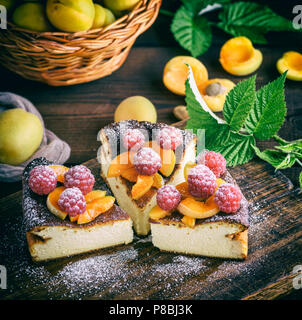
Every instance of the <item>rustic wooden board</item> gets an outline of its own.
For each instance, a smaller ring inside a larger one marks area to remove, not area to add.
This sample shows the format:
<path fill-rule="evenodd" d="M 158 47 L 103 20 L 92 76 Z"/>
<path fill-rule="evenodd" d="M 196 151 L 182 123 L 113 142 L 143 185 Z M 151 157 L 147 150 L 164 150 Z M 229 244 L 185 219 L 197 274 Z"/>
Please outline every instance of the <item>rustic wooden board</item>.
<path fill-rule="evenodd" d="M 245 262 L 187 256 L 161 252 L 152 246 L 150 237 L 140 238 L 136 237 L 132 244 L 47 263 L 33 263 L 28 253 L 22 226 L 21 191 L 1 200 L 0 229 L 1 238 L 0 257 L 0 264 L 6 266 L 8 275 L 7 290 L 0 290 L 0 299 L 171 299 L 271 299 L 283 296 L 294 290 L 292 286 L 293 277 L 292 273 L 293 267 L 302 262 L 302 197 L 298 189 L 294 189 L 290 181 L 279 172 L 275 173 L 271 167 L 260 161 L 254 161 L 230 170 L 236 179 L 250 203 L 251 226 L 249 232 L 249 256 Z M 99 165 L 95 159 L 85 163 L 93 172 L 95 176 L 99 177 Z"/>

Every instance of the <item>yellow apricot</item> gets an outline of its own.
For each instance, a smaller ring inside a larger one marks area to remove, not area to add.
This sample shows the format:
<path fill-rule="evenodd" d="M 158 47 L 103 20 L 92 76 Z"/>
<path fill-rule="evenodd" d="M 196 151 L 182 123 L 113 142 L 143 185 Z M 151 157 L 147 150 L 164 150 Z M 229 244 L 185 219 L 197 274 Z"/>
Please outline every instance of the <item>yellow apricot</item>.
<path fill-rule="evenodd" d="M 222 47 L 220 53 L 220 58 L 219 60 L 224 70 L 231 74 L 241 76 L 247 75 L 252 73 L 257 70 L 260 66 L 263 60 L 262 53 L 258 50 L 254 48 L 252 42 L 248 38 L 244 37 L 234 37 L 227 41 Z"/>
<path fill-rule="evenodd" d="M 217 112 L 218 112 L 222 111 L 225 100 L 227 95 L 230 90 L 232 90 L 235 85 L 231 80 L 225 79 L 220 79 L 216 78 L 214 79 L 208 80 L 203 86 L 198 88 L 204 99 L 206 103 L 212 111 Z M 210 92 L 209 88 L 215 84 L 218 84 L 220 88 L 220 91 L 216 92 Z"/>
<path fill-rule="evenodd" d="M 190 65 L 192 69 L 195 81 L 198 86 L 202 86 L 208 79 L 208 72 L 206 68 L 201 61 L 195 58 L 188 56 L 177 56 L 168 61 L 164 68 L 163 77 L 163 82 L 166 87 L 172 92 L 176 94 L 184 96 L 185 94 L 185 82 L 188 76 L 188 68 L 186 64 Z"/>
<path fill-rule="evenodd" d="M 297 52 L 291 51 L 290 51 L 283 54 L 282 58 L 280 58 L 277 62 L 277 68 L 278 70 L 281 74 L 288 70 L 287 75 L 286 77 L 291 80 L 298 81 L 302 81 L 302 54 Z"/>
<path fill-rule="evenodd" d="M 157 121 L 157 113 L 155 108 L 151 101 L 144 97 L 140 96 L 133 96 L 127 98 L 121 102 L 115 111 L 114 118 L 115 122 L 126 120 L 148 121 L 154 123 Z"/>

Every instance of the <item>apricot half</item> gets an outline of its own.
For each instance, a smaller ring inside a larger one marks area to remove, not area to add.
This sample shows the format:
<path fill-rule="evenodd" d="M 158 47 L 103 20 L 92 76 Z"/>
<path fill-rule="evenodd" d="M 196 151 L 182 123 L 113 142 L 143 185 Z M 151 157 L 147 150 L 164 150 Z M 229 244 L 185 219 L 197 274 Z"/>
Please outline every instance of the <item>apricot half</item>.
<path fill-rule="evenodd" d="M 53 169 L 57 175 L 57 181 L 63 183 L 64 183 L 64 177 L 65 173 L 70 169 L 68 167 L 61 165 L 50 165 L 49 167 Z"/>
<path fill-rule="evenodd" d="M 188 76 L 188 68 L 186 64 L 190 65 L 192 69 L 193 73 L 197 86 L 202 86 L 204 82 L 208 81 L 208 72 L 205 66 L 198 59 L 188 56 L 177 56 L 168 61 L 164 68 L 163 77 L 163 82 L 166 87 L 172 92 L 176 94 L 184 96 L 185 94 L 185 82 Z"/>
<path fill-rule="evenodd" d="M 262 54 L 260 51 L 254 48 L 252 42 L 248 38 L 244 37 L 234 37 L 227 41 L 222 47 L 220 53 L 220 58 L 219 60 L 224 70 L 231 74 L 241 76 L 247 75 L 252 73 L 258 69 L 261 64 L 263 59 Z"/>
<path fill-rule="evenodd" d="M 282 74 L 283 73 L 287 70 L 287 75 L 286 77 L 291 80 L 298 81 L 302 81 L 302 54 L 297 52 L 291 51 L 284 53 L 282 57 L 277 62 L 277 67 L 278 71 Z"/>
<path fill-rule="evenodd" d="M 207 81 L 204 85 L 204 86 L 198 88 L 204 99 L 206 103 L 213 112 L 219 112 L 223 110 L 224 102 L 225 104 L 226 97 L 229 92 L 229 91 L 233 89 L 235 85 L 231 80 L 225 79 L 221 79 L 215 78 L 217 79 L 212 79 Z"/>
<path fill-rule="evenodd" d="M 219 211 L 219 207 L 213 200 L 204 202 L 198 201 L 192 198 L 186 198 L 179 203 L 178 208 L 177 208 L 180 213 L 186 216 L 193 217 L 191 218 L 204 219 L 210 217 L 218 213 Z"/>

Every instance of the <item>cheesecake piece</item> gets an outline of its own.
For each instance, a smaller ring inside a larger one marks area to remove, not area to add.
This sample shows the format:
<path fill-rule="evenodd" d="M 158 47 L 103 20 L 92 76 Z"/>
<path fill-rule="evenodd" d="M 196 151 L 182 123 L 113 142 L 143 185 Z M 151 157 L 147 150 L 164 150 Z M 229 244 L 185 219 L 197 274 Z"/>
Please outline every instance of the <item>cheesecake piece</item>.
<path fill-rule="evenodd" d="M 98 157 L 101 167 L 101 175 L 112 191 L 119 205 L 129 214 L 133 221 L 135 232 L 139 235 L 146 235 L 150 232 L 149 213 L 152 208 L 156 205 L 156 197 L 157 189 L 153 187 L 141 197 L 135 200 L 131 197 L 131 191 L 134 183 L 121 176 L 113 177 L 108 177 L 108 170 L 113 159 L 123 151 L 123 147 L 121 142 L 123 133 L 128 129 L 140 129 L 147 133 L 149 141 L 154 141 L 154 132 L 168 125 L 161 123 L 139 122 L 133 120 L 129 120 L 111 124 L 102 129 L 98 137 L 102 144 Z M 167 177 L 162 174 L 163 183 L 176 185 L 184 181 L 184 168 L 187 162 L 191 161 L 195 161 L 196 151 L 196 136 L 188 131 L 181 130 L 183 137 L 183 146 L 175 150 L 176 163 L 172 173 Z"/>
<path fill-rule="evenodd" d="M 34 160 L 25 168 L 23 176 L 23 205 L 24 223 L 29 250 L 34 261 L 45 261 L 74 255 L 123 244 L 127 244 L 133 241 L 132 221 L 126 212 L 116 205 L 114 205 L 106 212 L 101 214 L 91 221 L 84 224 L 78 224 L 67 219 L 63 220 L 51 213 L 47 207 L 46 200 L 47 196 L 41 196 L 32 192 L 28 184 L 29 174 L 34 167 L 40 165 L 50 165 L 51 163 L 44 158 L 39 158 Z M 100 187 L 108 192 L 106 194 L 111 194 L 104 181 Z"/>
<path fill-rule="evenodd" d="M 208 218 L 195 220 L 195 224 L 191 226 L 183 222 L 183 215 L 176 210 L 162 218 L 154 220 L 150 218 L 152 239 L 153 245 L 163 251 L 212 257 L 238 259 L 246 259 L 248 250 L 248 229 L 249 225 L 248 204 L 246 199 L 242 197 L 239 210 L 235 213 L 231 214 L 220 212 Z M 221 178 L 228 183 L 237 184 L 228 171 Z"/>

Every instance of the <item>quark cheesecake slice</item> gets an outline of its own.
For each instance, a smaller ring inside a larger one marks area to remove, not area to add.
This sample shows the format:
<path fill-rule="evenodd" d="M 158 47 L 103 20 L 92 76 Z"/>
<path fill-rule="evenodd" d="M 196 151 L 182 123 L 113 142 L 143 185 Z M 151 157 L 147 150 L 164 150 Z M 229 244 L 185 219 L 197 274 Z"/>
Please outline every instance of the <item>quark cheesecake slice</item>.
<path fill-rule="evenodd" d="M 65 205 L 73 202 L 68 201 L 68 192 L 65 192 L 65 199 L 61 196 L 64 191 L 72 189 L 71 194 L 75 194 L 72 188 L 68 188 L 63 185 L 64 175 L 57 174 L 57 180 L 52 187 L 50 178 L 47 182 L 47 188 L 51 187 L 52 191 L 47 190 L 39 187 L 37 180 L 42 179 L 41 176 L 31 180 L 31 173 L 35 168 L 50 167 L 57 173 L 62 169 L 62 166 L 53 166 L 49 161 L 44 158 L 38 158 L 34 160 L 25 168 L 23 176 L 23 204 L 24 222 L 29 251 L 34 261 L 45 261 L 74 255 L 123 244 L 127 244 L 133 241 L 132 221 L 127 213 L 118 206 L 114 204 L 114 198 L 110 195 L 110 191 L 104 182 L 98 182 L 98 187 L 103 190 L 86 191 L 84 196 L 80 194 L 80 185 L 76 188 L 80 199 L 81 197 L 85 200 L 80 204 L 86 206 L 81 214 L 69 214 L 63 211 L 61 206 L 57 203 L 61 200 L 65 200 Z M 68 168 L 64 167 L 66 172 Z"/>
<path fill-rule="evenodd" d="M 184 168 L 187 162 L 195 160 L 196 150 L 196 137 L 190 132 L 174 128 L 162 123 L 138 122 L 134 120 L 131 120 L 110 124 L 100 131 L 99 138 L 102 144 L 99 155 L 99 160 L 101 164 L 101 172 L 102 176 L 112 191 L 118 203 L 131 217 L 133 221 L 135 232 L 139 235 L 146 235 L 150 232 L 149 213 L 156 203 L 156 193 L 159 188 L 167 183 L 176 185 L 184 181 Z"/>
<path fill-rule="evenodd" d="M 238 259 L 246 259 L 248 251 L 248 229 L 249 225 L 248 204 L 236 183 L 228 171 L 224 172 L 213 184 L 214 192 L 206 189 L 211 182 L 209 177 L 204 173 L 204 178 L 199 179 L 193 174 L 193 181 L 197 181 L 198 187 L 204 187 L 205 191 L 209 195 L 204 195 L 200 198 L 196 197 L 194 186 L 189 187 L 190 181 L 190 170 L 189 172 L 188 181 L 177 186 L 172 190 L 159 190 L 157 198 L 158 204 L 150 211 L 150 218 L 152 239 L 153 245 L 163 251 L 212 257 Z M 170 207 L 166 205 L 171 198 Z"/>

